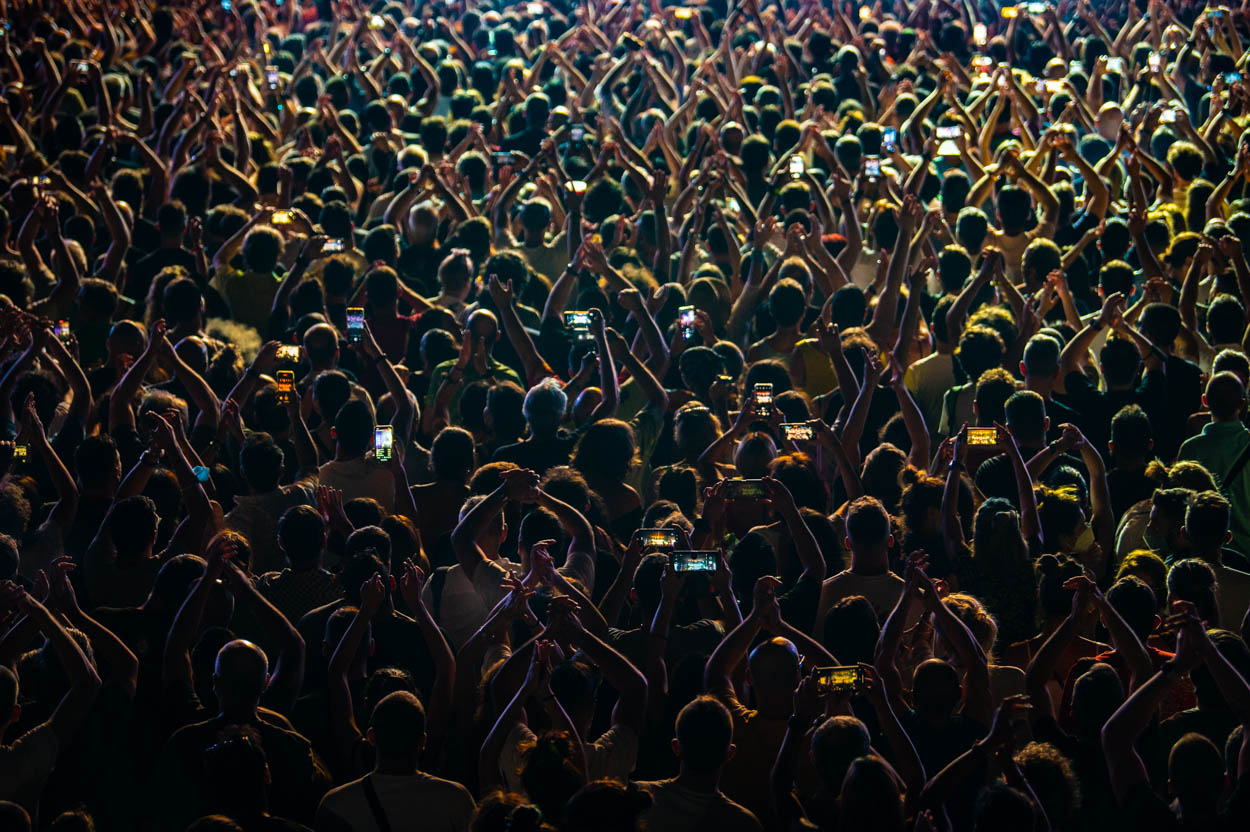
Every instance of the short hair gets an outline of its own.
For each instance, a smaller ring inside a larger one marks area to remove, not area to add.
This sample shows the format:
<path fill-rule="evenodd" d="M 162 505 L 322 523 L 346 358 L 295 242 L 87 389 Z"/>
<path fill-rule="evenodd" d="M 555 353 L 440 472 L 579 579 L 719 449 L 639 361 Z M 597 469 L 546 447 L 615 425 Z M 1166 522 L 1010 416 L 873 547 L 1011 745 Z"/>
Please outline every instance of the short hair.
<path fill-rule="evenodd" d="M 1219 372 L 1210 377 L 1206 385 L 1205 398 L 1213 418 L 1225 421 L 1235 419 L 1244 407 L 1246 391 L 1241 379 L 1232 372 Z"/>
<path fill-rule="evenodd" d="M 1015 379 L 1005 368 L 995 367 L 984 372 L 976 381 L 974 398 L 979 424 L 988 425 L 1005 420 L 1005 403 L 1016 391 L 1017 384 Z"/>
<path fill-rule="evenodd" d="M 988 326 L 978 325 L 969 325 L 961 335 L 955 353 L 955 357 L 968 380 L 978 379 L 983 372 L 1001 365 L 1005 350 L 1004 343 L 998 332 Z"/>
<path fill-rule="evenodd" d="M 1205 165 L 1205 160 L 1199 148 L 1191 142 L 1186 140 L 1180 140 L 1175 142 L 1169 147 L 1166 158 L 1168 163 L 1181 179 L 1191 181 L 1200 176 Z"/>
<path fill-rule="evenodd" d="M 874 497 L 860 497 L 850 504 L 846 513 L 846 529 L 853 546 L 869 547 L 883 545 L 891 534 L 890 516 L 880 501 Z"/>
<path fill-rule="evenodd" d="M 1016 185 L 1006 185 L 999 191 L 996 206 L 1004 231 L 1011 233 L 1019 233 L 1025 229 L 1033 209 L 1031 197 L 1027 191 Z"/>
<path fill-rule="evenodd" d="M 687 704 L 677 715 L 675 731 L 683 764 L 692 771 L 709 772 L 717 770 L 727 761 L 733 738 L 733 721 L 729 711 L 717 698 L 703 694 Z"/>
<path fill-rule="evenodd" d="M 1046 418 L 1045 401 L 1037 392 L 1029 390 L 1020 390 L 1013 394 L 1007 401 L 1004 407 L 1004 412 L 1008 425 L 1017 436 L 1017 440 L 1032 439 L 1045 436 L 1046 428 Z"/>
<path fill-rule="evenodd" d="M 391 756 L 415 753 L 424 741 L 426 726 L 426 713 L 420 700 L 412 693 L 405 691 L 395 691 L 385 696 L 374 706 L 369 723 L 372 734 L 372 740 L 380 755 Z"/>
<path fill-rule="evenodd" d="M 130 556 L 138 555 L 154 541 L 159 521 L 159 517 L 155 502 L 150 498 L 139 494 L 118 500 L 110 510 L 107 521 L 108 532 L 119 555 Z"/>
<path fill-rule="evenodd" d="M 1213 624 L 1219 621 L 1218 604 L 1216 599 L 1217 579 L 1213 568 L 1203 560 L 1196 558 L 1185 558 L 1174 563 L 1168 572 L 1167 581 L 1168 599 L 1173 600 L 1184 600 L 1189 601 L 1197 606 L 1199 618 Z"/>
<path fill-rule="evenodd" d="M 838 715 L 827 718 L 816 727 L 810 737 L 810 754 L 818 774 L 825 783 L 840 785 L 850 764 L 856 759 L 871 753 L 871 738 L 865 724 L 854 716 Z"/>
<path fill-rule="evenodd" d="M 283 247 L 283 239 L 280 233 L 268 226 L 256 226 L 245 236 L 241 252 L 245 266 L 249 271 L 264 274 L 273 272 L 276 266 Z"/>
<path fill-rule="evenodd" d="M 1198 733 L 1190 732 L 1181 737 L 1168 752 L 1168 781 L 1182 806 L 1191 812 L 1197 813 L 1205 809 L 1214 809 L 1223 790 L 1225 769 L 1221 752 L 1210 739 Z"/>
<path fill-rule="evenodd" d="M 1141 331 L 1152 341 L 1161 346 L 1170 348 L 1179 334 L 1182 324 L 1178 310 L 1170 305 L 1156 302 L 1147 304 L 1141 314 L 1139 324 Z"/>
<path fill-rule="evenodd" d="M 277 527 L 277 538 L 280 546 L 292 564 L 305 564 L 314 561 L 321 553 L 326 531 L 325 522 L 320 512 L 311 505 L 297 505 L 286 510 L 279 519 Z"/>
<path fill-rule="evenodd" d="M 1218 547 L 1223 544 L 1231 523 L 1231 504 L 1219 491 L 1204 491 L 1194 495 L 1189 502 L 1185 517 L 1186 534 L 1190 540 L 1202 547 Z"/>
<path fill-rule="evenodd" d="M 437 477 L 447 479 L 467 479 L 473 470 L 476 458 L 475 446 L 472 434 L 462 428 L 449 426 L 442 429 L 435 437 L 430 447 L 430 465 Z"/>
<path fill-rule="evenodd" d="M 1099 352 L 1099 360 L 1104 377 L 1108 384 L 1120 386 L 1131 386 L 1136 378 L 1141 361 L 1139 353 L 1135 345 L 1127 339 L 1115 337 L 1108 338 Z"/>
<path fill-rule="evenodd" d="M 1102 265 L 1099 270 L 1098 277 L 1099 287 L 1105 297 L 1118 292 L 1127 297 L 1131 294 L 1134 286 L 1135 276 L 1133 268 L 1126 262 L 1122 260 L 1110 260 Z"/>
<path fill-rule="evenodd" d="M 1014 755 L 1015 760 L 1050 822 L 1060 829 L 1070 826 L 1072 816 L 1081 803 L 1081 791 L 1080 784 L 1070 760 L 1050 743 L 1034 741 L 1029 743 Z"/>
<path fill-rule="evenodd" d="M 375 426 L 374 417 L 367 404 L 359 399 L 351 399 L 342 405 L 334 417 L 334 425 L 337 441 L 349 455 L 363 454 L 372 444 L 372 434 Z"/>
<path fill-rule="evenodd" d="M 1061 350 L 1061 346 L 1058 340 L 1049 334 L 1040 333 L 1030 338 L 1024 349 L 1022 359 L 1027 375 L 1043 378 L 1053 377 L 1059 371 L 1059 358 Z"/>
<path fill-rule="evenodd" d="M 248 436 L 240 453 L 240 468 L 244 478 L 253 491 L 260 493 L 269 493 L 278 487 L 284 469 L 284 452 L 268 433 L 255 433 Z"/>
<path fill-rule="evenodd" d="M 951 294 L 958 293 L 970 275 L 973 263 L 967 251 L 961 245 L 949 245 L 943 249 L 938 258 L 938 275 L 944 292 Z"/>

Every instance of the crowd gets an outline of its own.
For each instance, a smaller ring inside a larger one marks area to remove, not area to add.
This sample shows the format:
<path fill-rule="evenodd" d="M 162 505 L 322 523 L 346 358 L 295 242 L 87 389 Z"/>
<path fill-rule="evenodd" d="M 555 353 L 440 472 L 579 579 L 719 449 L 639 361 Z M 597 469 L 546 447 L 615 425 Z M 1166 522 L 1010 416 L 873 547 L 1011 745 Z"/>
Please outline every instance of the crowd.
<path fill-rule="evenodd" d="M 0 0 L 0 830 L 74 832 L 685 832 L 894 832 L 1250 829 L 1250 131 L 1250 11 L 1186 0 L 782 2 L 290 0 Z"/>

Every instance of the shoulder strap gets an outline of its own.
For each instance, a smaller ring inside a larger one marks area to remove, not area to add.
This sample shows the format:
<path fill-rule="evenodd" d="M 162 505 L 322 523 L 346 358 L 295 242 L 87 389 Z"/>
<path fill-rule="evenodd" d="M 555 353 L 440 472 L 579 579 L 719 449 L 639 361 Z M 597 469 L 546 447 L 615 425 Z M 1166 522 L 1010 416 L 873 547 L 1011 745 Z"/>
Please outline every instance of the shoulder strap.
<path fill-rule="evenodd" d="M 441 597 L 447 577 L 448 571 L 450 567 L 439 567 L 435 571 L 431 579 L 431 591 L 433 603 L 433 617 L 435 621 L 441 621 Z"/>
<path fill-rule="evenodd" d="M 1250 444 L 1247 444 L 1246 448 L 1240 453 L 1224 476 L 1222 483 L 1223 489 L 1226 493 L 1230 493 L 1234 484 L 1247 465 L 1250 461 Z"/>
<path fill-rule="evenodd" d="M 372 773 L 362 778 L 362 786 L 379 832 L 391 832 L 391 826 L 372 781 Z"/>

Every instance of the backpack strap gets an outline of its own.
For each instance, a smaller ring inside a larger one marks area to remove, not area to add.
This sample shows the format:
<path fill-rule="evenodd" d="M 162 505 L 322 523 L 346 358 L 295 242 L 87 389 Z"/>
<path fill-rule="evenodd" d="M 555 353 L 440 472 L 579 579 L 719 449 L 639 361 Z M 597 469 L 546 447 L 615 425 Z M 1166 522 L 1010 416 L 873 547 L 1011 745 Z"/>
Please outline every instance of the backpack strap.
<path fill-rule="evenodd" d="M 1222 481 L 1223 491 L 1227 494 L 1231 493 L 1233 485 L 1236 482 L 1248 463 L 1250 463 L 1250 444 L 1247 444 L 1246 448 L 1240 453 L 1224 476 Z"/>
<path fill-rule="evenodd" d="M 391 832 L 391 826 L 372 780 L 373 774 L 368 774 L 362 780 L 362 786 L 379 832 Z"/>

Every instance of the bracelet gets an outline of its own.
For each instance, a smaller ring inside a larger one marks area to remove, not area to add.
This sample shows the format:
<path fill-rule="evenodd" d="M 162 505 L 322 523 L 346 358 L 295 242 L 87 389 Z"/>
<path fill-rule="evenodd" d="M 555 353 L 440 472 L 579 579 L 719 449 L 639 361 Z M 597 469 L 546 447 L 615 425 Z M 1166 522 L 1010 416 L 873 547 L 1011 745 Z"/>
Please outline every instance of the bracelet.
<path fill-rule="evenodd" d="M 948 471 L 959 471 L 966 470 L 965 464 L 961 462 L 952 460 L 948 465 Z"/>
<path fill-rule="evenodd" d="M 1103 321 L 1099 318 L 1088 324 L 1088 325 L 1094 332 L 1098 332 L 1102 330 L 1105 325 Z"/>
<path fill-rule="evenodd" d="M 379 364 L 384 361 L 388 360 L 385 353 L 380 353 L 374 360 L 374 365 Z"/>

